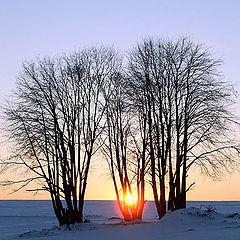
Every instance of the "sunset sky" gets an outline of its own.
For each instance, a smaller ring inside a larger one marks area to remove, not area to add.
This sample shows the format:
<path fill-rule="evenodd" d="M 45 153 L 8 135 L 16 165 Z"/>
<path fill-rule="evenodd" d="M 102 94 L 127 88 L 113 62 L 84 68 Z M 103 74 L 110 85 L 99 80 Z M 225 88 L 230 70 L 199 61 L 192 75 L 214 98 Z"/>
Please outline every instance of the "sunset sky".
<path fill-rule="evenodd" d="M 224 75 L 224 80 L 234 84 L 236 90 L 240 92 L 240 33 L 239 29 L 240 23 L 240 0 L 203 0 L 199 1 L 185 0 L 124 0 L 118 1 L 108 0 L 91 0 L 87 1 L 79 0 L 43 0 L 39 1 L 27 0 L 10 0 L 6 1 L 0 0 L 0 103 L 2 104 L 5 98 L 15 86 L 15 82 L 18 74 L 21 70 L 21 63 L 25 60 L 29 60 L 39 56 L 53 56 L 63 53 L 68 53 L 73 50 L 97 44 L 110 44 L 121 50 L 126 51 L 139 41 L 145 37 L 176 38 L 180 36 L 189 36 L 193 41 L 205 43 L 217 57 L 222 57 L 224 62 L 221 69 Z M 197 168 L 190 173 L 189 182 L 195 181 L 196 185 L 188 195 L 188 200 L 240 200 L 240 173 L 236 172 L 231 175 L 225 176 L 222 181 L 216 182 L 201 175 Z M 102 160 L 93 162 L 93 164 L 87 190 L 87 199 L 115 199 L 111 178 L 108 173 L 107 164 Z M 41 193 L 35 196 L 23 191 L 9 195 L 10 189 L 0 190 L 0 199 L 46 199 L 49 195 Z M 0 156 L 4 157 L 7 153 L 7 143 L 0 147 Z M 240 103 L 239 98 L 233 109 L 240 118 Z M 147 199 L 153 199 L 150 187 L 146 192 Z M 0 176 L 0 180 L 9 179 L 7 174 Z M 17 176 L 14 172 L 10 176 Z"/>

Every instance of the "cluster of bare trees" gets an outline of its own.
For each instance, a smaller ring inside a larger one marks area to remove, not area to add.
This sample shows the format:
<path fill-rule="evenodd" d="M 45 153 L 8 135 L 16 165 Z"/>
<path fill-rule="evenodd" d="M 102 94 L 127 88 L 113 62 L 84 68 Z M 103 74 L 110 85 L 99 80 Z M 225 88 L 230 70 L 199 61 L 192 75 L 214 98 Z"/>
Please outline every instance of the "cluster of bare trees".
<path fill-rule="evenodd" d="M 28 178 L 23 181 L 25 185 L 37 179 L 42 179 L 44 182 L 42 189 L 49 191 L 52 200 L 53 208 L 60 225 L 82 222 L 83 218 L 82 214 L 87 182 L 91 159 L 100 146 L 95 142 L 102 131 L 102 120 L 105 109 L 107 105 L 103 96 L 108 91 L 109 85 L 109 80 L 114 76 L 117 69 L 117 56 L 113 50 L 106 48 L 94 48 L 54 59 L 45 59 L 27 63 L 23 67 L 23 71 L 18 80 L 13 105 L 9 105 L 6 110 L 8 129 L 11 139 L 16 142 L 15 154 L 9 159 L 8 164 L 16 165 L 17 164 L 26 166 L 34 173 L 34 177 Z M 61 199 L 65 200 L 64 206 Z"/>
<path fill-rule="evenodd" d="M 218 70 L 221 61 L 213 58 L 207 49 L 202 44 L 195 44 L 184 38 L 177 41 L 145 40 L 130 53 L 130 59 L 127 72 L 128 76 L 129 91 L 133 102 L 138 112 L 147 124 L 148 134 L 148 142 L 147 146 L 150 162 L 151 183 L 156 207 L 160 218 L 166 214 L 166 193 L 168 193 L 168 211 L 186 207 L 186 193 L 194 183 L 187 186 L 187 174 L 193 164 L 197 164 L 208 174 L 218 174 L 219 168 L 233 165 L 239 152 L 239 146 L 231 141 L 228 135 L 229 126 L 234 123 L 234 116 L 229 112 L 227 107 L 231 101 L 231 88 L 221 81 L 221 76 Z M 168 180 L 168 192 L 166 192 L 166 180 Z"/>
<path fill-rule="evenodd" d="M 25 186 L 36 180 L 43 180 L 43 185 L 38 190 L 49 191 L 56 216 L 61 226 L 83 221 L 83 208 L 89 170 L 94 154 L 99 151 L 107 160 L 112 178 L 118 204 L 126 221 L 141 219 L 145 202 L 144 195 L 146 183 L 150 182 L 159 218 L 166 214 L 166 196 L 168 196 L 168 211 L 186 207 L 186 193 L 193 184 L 187 185 L 188 170 L 194 165 L 199 165 L 203 171 L 209 174 L 218 174 L 219 170 L 233 164 L 239 151 L 237 144 L 230 140 L 228 133 L 231 125 L 234 121 L 234 116 L 229 112 L 227 107 L 231 101 L 232 92 L 221 79 L 218 69 L 221 61 L 213 57 L 203 45 L 195 44 L 184 37 L 177 41 L 148 39 L 137 45 L 135 49 L 129 53 L 127 63 L 124 67 L 122 59 L 114 49 L 106 47 L 88 49 L 52 59 L 48 58 L 25 63 L 19 77 L 13 101 L 5 109 L 7 129 L 9 137 L 16 145 L 14 153 L 5 163 L 9 166 L 22 165 L 31 170 L 32 176 L 20 181 Z M 126 204 L 125 197 L 136 192 L 137 200 L 133 205 Z"/>
<path fill-rule="evenodd" d="M 126 221 L 129 221 L 142 218 L 142 216 L 145 200 L 144 201 L 145 180 L 144 180 L 146 172 L 147 144 L 146 122 L 142 122 L 141 117 L 135 112 L 133 107 L 126 92 L 126 86 L 123 75 L 118 75 L 116 79 L 112 82 L 111 89 L 111 94 L 107 101 L 108 102 L 105 114 L 106 126 L 102 136 L 102 153 L 108 161 L 119 208 Z M 129 195 L 133 196 L 133 191 L 136 191 L 136 203 L 128 205 L 125 198 Z M 133 185 L 137 185 L 134 188 Z"/>

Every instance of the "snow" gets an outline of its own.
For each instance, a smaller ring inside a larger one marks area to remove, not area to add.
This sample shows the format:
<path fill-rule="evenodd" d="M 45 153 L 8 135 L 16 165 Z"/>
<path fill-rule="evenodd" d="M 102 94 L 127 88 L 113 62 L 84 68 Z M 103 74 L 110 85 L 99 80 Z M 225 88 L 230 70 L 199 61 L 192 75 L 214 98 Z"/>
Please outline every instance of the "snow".
<path fill-rule="evenodd" d="M 73 240 L 78 239 L 120 240 L 135 239 L 140 240 L 144 239 L 151 240 L 159 239 L 164 240 L 193 240 L 204 239 L 231 240 L 240 239 L 240 202 L 188 202 L 188 208 L 172 212 L 168 212 L 164 218 L 157 220 L 157 216 L 153 202 L 147 202 L 142 222 L 136 221 L 132 223 L 127 223 L 120 220 L 107 220 L 111 217 L 116 217 L 120 216 L 117 206 L 115 201 L 86 201 L 84 214 L 86 218 L 90 220 L 90 223 L 77 224 L 71 227 L 71 231 L 65 227 L 58 227 L 57 222 L 52 209 L 50 201 L 19 201 L 13 200 L 11 201 L 0 201 L 0 239 L 42 239 L 51 240 L 55 239 L 60 240 L 65 239 L 69 239 Z"/>

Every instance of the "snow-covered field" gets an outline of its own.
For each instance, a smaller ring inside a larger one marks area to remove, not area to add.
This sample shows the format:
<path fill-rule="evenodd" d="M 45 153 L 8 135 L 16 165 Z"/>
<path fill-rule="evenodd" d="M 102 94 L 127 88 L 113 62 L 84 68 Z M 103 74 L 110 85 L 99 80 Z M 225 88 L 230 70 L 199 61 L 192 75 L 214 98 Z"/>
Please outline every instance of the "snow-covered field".
<path fill-rule="evenodd" d="M 163 219 L 157 221 L 157 216 L 153 202 L 147 202 L 145 209 L 143 221 L 127 224 L 118 220 L 108 220 L 108 218 L 115 216 L 120 216 L 115 201 L 86 201 L 85 206 L 85 217 L 91 221 L 90 223 L 77 224 L 69 230 L 65 227 L 59 228 L 53 212 L 50 201 L 13 201 L 0 201 L 0 239 L 45 239 L 49 240 L 56 239 L 72 239 L 70 240 L 78 239 L 89 240 L 93 239 L 116 240 L 120 240 L 135 239 L 140 240 L 144 239 L 149 240 L 157 239 L 166 240 L 183 240 L 187 239 L 196 240 L 200 239 L 213 240 L 225 240 L 240 239 L 240 202 L 188 202 L 188 208 L 183 210 L 176 211 L 172 213 L 168 213 Z M 214 207 L 216 211 L 209 211 L 208 205 Z"/>

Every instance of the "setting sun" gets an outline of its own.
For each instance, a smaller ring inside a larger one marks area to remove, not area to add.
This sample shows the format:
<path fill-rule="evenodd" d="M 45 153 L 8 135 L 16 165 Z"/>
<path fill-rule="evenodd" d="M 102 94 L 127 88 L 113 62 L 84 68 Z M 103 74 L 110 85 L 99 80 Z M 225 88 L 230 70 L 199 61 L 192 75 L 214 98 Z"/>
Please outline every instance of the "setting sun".
<path fill-rule="evenodd" d="M 125 200 L 128 205 L 132 205 L 135 204 L 136 200 L 130 193 L 128 193 L 125 198 Z"/>

